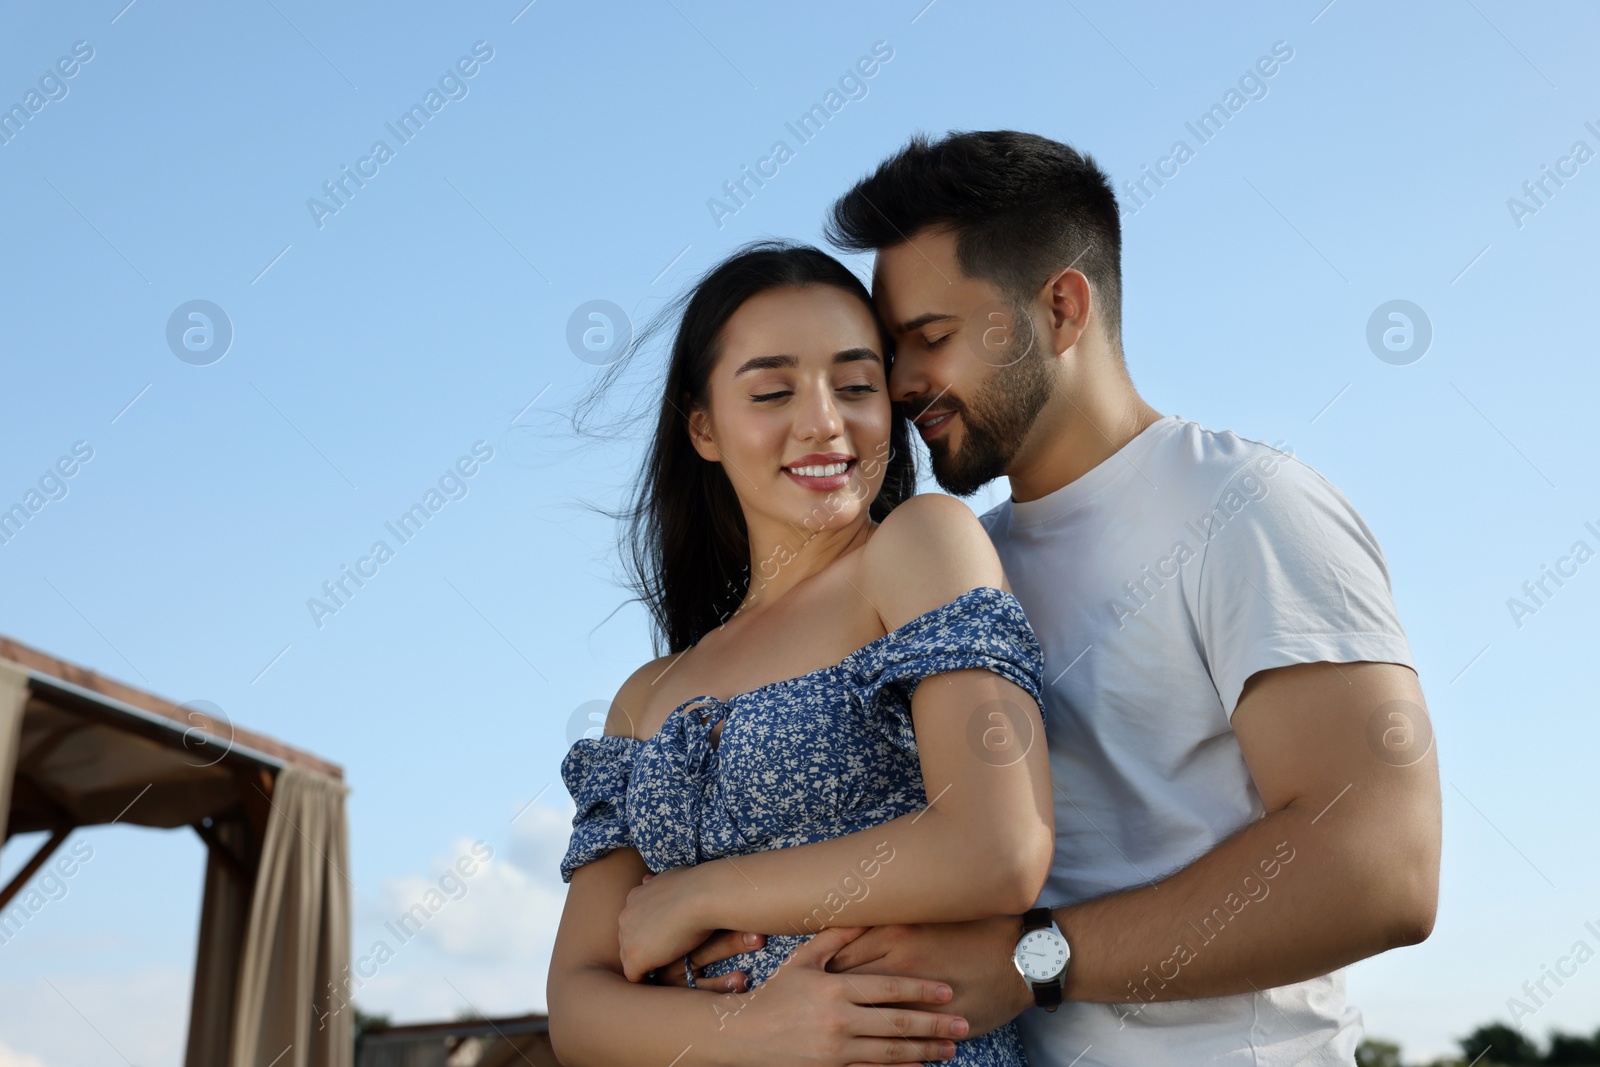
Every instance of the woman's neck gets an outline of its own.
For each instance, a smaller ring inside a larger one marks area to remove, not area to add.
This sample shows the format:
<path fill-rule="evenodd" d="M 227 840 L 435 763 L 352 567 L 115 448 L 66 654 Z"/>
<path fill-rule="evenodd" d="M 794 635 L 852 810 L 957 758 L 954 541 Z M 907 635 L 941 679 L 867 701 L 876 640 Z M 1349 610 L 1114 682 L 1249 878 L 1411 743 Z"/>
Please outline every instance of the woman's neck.
<path fill-rule="evenodd" d="M 805 580 L 824 570 L 844 555 L 867 540 L 876 526 L 864 510 L 860 516 L 845 526 L 817 531 L 785 524 L 758 521 L 750 524 L 750 584 L 736 614 L 764 611 Z"/>

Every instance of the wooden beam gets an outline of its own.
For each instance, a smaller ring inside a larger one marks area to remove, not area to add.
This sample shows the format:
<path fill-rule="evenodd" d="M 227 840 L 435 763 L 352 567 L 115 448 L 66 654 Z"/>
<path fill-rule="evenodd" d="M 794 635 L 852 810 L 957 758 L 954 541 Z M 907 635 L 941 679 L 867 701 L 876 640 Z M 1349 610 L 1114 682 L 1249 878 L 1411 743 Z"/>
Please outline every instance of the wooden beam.
<path fill-rule="evenodd" d="M 215 723 L 207 716 L 140 689 L 122 683 L 45 653 L 0 634 L 0 658 L 12 660 L 22 666 L 169 720 L 184 730 L 200 729 L 224 745 L 231 741 L 287 763 L 311 769 L 338 779 L 343 779 L 342 767 L 306 751 L 261 734 L 225 723 Z"/>
<path fill-rule="evenodd" d="M 4 829 L 4 839 L 7 843 L 15 834 L 10 824 L 16 822 L 16 812 L 42 808 L 48 812 L 49 817 L 38 830 L 54 827 L 75 825 L 75 816 L 42 786 L 25 771 L 19 768 L 14 774 L 12 800 L 8 824 Z"/>
<path fill-rule="evenodd" d="M 247 887 L 254 887 L 256 873 L 245 859 L 235 854 L 220 838 L 213 827 L 207 826 L 202 822 L 191 824 L 192 828 L 207 846 L 210 854 L 216 856 Z"/>
<path fill-rule="evenodd" d="M 264 843 L 271 813 L 276 777 L 263 768 L 234 768 L 234 774 L 239 783 L 239 792 L 246 822 L 253 836 L 254 846 L 258 848 Z"/>
<path fill-rule="evenodd" d="M 23 887 L 37 870 L 64 841 L 74 828 L 69 826 L 56 829 L 34 855 L 5 887 L 0 890 L 0 909 L 4 908 Z"/>

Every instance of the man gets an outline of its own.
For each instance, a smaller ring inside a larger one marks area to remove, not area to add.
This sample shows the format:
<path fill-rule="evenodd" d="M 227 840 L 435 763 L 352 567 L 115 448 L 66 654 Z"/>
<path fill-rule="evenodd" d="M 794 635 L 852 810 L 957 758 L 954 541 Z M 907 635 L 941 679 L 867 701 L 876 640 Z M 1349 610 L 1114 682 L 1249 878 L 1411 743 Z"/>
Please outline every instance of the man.
<path fill-rule="evenodd" d="M 1441 805 L 1430 724 L 1377 540 L 1337 489 L 1289 453 L 1153 410 L 1135 391 L 1120 350 L 1120 222 L 1111 183 L 1090 158 L 1045 137 L 1001 131 L 914 139 L 835 204 L 829 237 L 844 249 L 877 251 L 874 298 L 898 345 L 889 390 L 917 422 L 942 487 L 963 496 L 1004 474 L 1012 495 L 983 518 L 1046 653 L 1045 717 L 1056 801 L 1057 857 L 1037 913 L 971 923 L 871 929 L 839 950 L 827 970 L 943 979 L 956 990 L 952 1003 L 918 1006 L 963 1015 L 977 1034 L 1019 1015 L 1033 1067 L 1218 1063 L 1353 1065 L 1361 1014 L 1344 1002 L 1343 965 L 1429 936 L 1436 912 Z"/>

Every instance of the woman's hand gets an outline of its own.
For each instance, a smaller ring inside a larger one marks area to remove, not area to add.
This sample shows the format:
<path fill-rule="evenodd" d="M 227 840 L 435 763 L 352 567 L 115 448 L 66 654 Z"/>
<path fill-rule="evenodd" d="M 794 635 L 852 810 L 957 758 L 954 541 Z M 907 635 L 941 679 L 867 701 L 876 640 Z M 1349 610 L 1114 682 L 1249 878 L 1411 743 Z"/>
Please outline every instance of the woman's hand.
<path fill-rule="evenodd" d="M 766 935 L 752 932 L 719 931 L 688 954 L 695 978 L 695 989 L 720 993 L 743 993 L 749 989 L 748 974 L 743 970 L 736 970 L 717 976 L 707 976 L 700 973 L 708 966 L 725 961 L 737 955 L 758 950 L 766 945 Z M 654 983 L 658 985 L 689 988 L 689 973 L 682 967 L 668 966 L 658 970 Z"/>
<path fill-rule="evenodd" d="M 694 867 L 681 867 L 668 870 L 659 875 L 646 874 L 642 884 L 632 889 L 618 918 L 620 954 L 625 974 L 629 981 L 640 982 L 650 970 L 680 964 L 684 955 L 701 945 L 715 931 L 693 913 L 696 902 Z"/>
<path fill-rule="evenodd" d="M 830 927 L 801 944 L 764 983 L 746 993 L 716 997 L 712 1008 L 719 1020 L 718 1033 L 728 1036 L 738 1062 L 768 1062 L 779 1049 L 784 1063 L 825 1065 L 894 1064 L 912 1067 L 953 1058 L 957 1042 L 969 1034 L 968 1022 L 959 1015 L 907 1008 L 906 1003 L 949 1004 L 952 988 L 941 981 L 895 976 L 828 973 L 827 966 L 837 951 L 865 931 L 863 927 Z"/>

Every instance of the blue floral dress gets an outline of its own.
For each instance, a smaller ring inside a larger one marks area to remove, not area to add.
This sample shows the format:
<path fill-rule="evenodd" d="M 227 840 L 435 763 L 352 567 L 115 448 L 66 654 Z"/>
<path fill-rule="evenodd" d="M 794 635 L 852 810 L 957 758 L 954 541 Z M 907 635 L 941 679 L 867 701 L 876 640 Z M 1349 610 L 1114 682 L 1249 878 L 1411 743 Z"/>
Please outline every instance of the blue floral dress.
<path fill-rule="evenodd" d="M 565 882 L 576 868 L 621 847 L 634 847 L 652 871 L 825 840 L 869 828 L 927 806 L 909 703 L 918 684 L 930 675 L 972 668 L 990 669 L 1040 699 L 1042 664 L 1040 645 L 1015 597 L 992 586 L 973 589 L 865 645 L 835 665 L 722 700 L 702 695 L 677 707 L 648 741 L 615 734 L 577 740 L 562 762 L 562 777 L 577 806 L 570 844 L 559 869 Z M 970 1067 L 1024 1067 L 1026 1060 L 1013 1023 L 959 1044 L 952 1063 Z M 773 975 L 781 962 L 811 935 L 774 933 L 762 947 L 704 968 L 712 976 L 743 969 L 752 988 Z M 838 923 L 849 924 L 848 903 L 843 904 Z"/>

